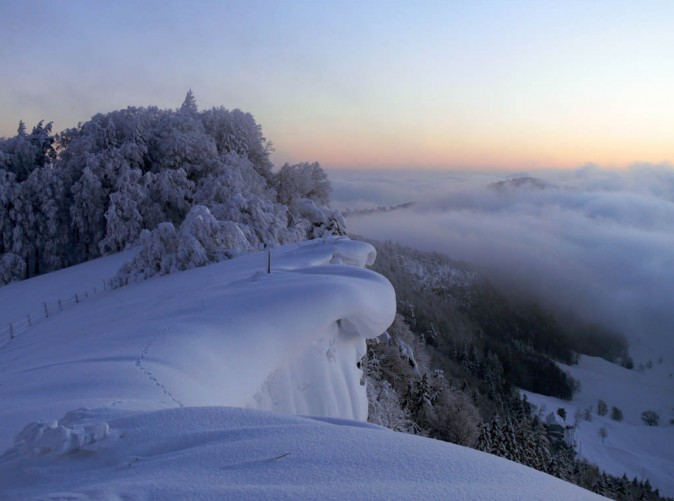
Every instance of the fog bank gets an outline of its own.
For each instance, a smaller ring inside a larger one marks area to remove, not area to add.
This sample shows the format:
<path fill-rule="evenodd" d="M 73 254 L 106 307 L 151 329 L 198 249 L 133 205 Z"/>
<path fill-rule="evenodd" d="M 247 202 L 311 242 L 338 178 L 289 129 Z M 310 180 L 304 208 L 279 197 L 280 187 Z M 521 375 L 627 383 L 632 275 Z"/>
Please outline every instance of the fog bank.
<path fill-rule="evenodd" d="M 559 311 L 568 311 L 618 330 L 627 336 L 636 359 L 663 355 L 671 362 L 674 356 L 674 169 L 668 165 L 636 165 L 625 171 L 604 170 L 593 165 L 570 171 L 539 171 L 513 175 L 495 174 L 390 172 L 386 173 L 331 172 L 335 205 L 342 209 L 388 206 L 414 201 L 413 207 L 386 212 L 349 216 L 347 222 L 350 232 L 377 239 L 389 239 L 419 249 L 437 251 L 482 267 L 496 283 L 506 288 L 522 287 Z"/>

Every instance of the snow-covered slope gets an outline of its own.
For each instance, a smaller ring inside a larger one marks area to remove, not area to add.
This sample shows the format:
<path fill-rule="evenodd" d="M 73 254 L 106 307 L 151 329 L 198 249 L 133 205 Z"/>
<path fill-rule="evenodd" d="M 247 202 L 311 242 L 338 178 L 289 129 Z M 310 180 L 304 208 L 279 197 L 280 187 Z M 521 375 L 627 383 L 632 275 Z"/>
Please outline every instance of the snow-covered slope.
<path fill-rule="evenodd" d="M 166 499 L 213 500 L 219 499 L 292 500 L 453 499 L 556 500 L 603 499 L 598 496 L 555 478 L 497 457 L 442 442 L 394 432 L 365 423 L 325 419 L 314 419 L 226 407 L 192 407 L 131 414 L 108 409 L 104 411 L 74 411 L 63 420 L 63 427 L 75 431 L 34 445 L 43 447 L 41 453 L 19 456 L 14 450 L 0 459 L 0 474 L 7 499 L 71 499 L 75 500 Z M 45 447 L 62 445 L 66 436 L 88 436 L 92 441 L 97 430 L 98 439 L 80 447 L 67 448 L 67 454 Z"/>
<path fill-rule="evenodd" d="M 373 498 L 478 499 L 592 499 L 596 496 L 557 479 L 501 459 L 445 443 L 395 433 L 345 418 L 364 420 L 368 406 L 356 363 L 364 351 L 364 338 L 380 335 L 393 319 L 396 298 L 388 281 L 362 268 L 375 258 L 372 246 L 343 238 L 313 241 L 273 250 L 271 275 L 266 273 L 266 254 L 256 254 L 107 291 L 101 291 L 33 323 L 32 327 L 0 348 L 0 499 L 317 499 Z M 39 311 L 43 301 L 55 301 L 108 279 L 124 256 L 113 256 L 0 289 L 0 315 L 9 321 L 22 318 L 27 311 Z M 318 418 L 301 418 L 287 414 L 310 414 Z"/>
<path fill-rule="evenodd" d="M 79 406 L 113 406 L 153 408 L 200 405 L 226 405 L 365 420 L 367 413 L 367 402 L 356 363 L 365 352 L 364 338 L 378 336 L 391 324 L 395 310 L 394 292 L 385 278 L 359 267 L 334 264 L 341 261 L 363 266 L 374 259 L 374 249 L 367 244 L 341 238 L 285 247 L 273 253 L 272 274 L 266 274 L 266 254 L 256 254 L 102 293 L 45 319 L 4 347 L 0 355 L 3 368 L 0 398 L 15 405 L 0 410 L 1 421 L 10 426 L 0 431 L 0 446 L 5 445 L 16 429 L 32 420 L 54 419 Z M 0 288 L 4 305 L 9 305 L 29 290 L 24 283 Z M 60 281 L 67 277 L 67 270 L 42 277 L 41 283 L 49 290 L 48 280 Z M 99 261 L 100 268 L 108 268 L 105 259 Z"/>
<path fill-rule="evenodd" d="M 531 402 L 544 414 L 553 412 L 560 407 L 566 408 L 567 424 L 577 423 L 574 436 L 579 454 L 609 473 L 618 476 L 625 474 L 631 479 L 647 480 L 664 495 L 674 497 L 674 428 L 669 422 L 674 411 L 674 383 L 667 366 L 656 362 L 651 368 L 643 371 L 629 370 L 599 358 L 581 356 L 578 366 L 559 365 L 581 383 L 581 390 L 570 402 L 525 392 Z M 659 427 L 646 426 L 641 419 L 641 412 L 653 409 L 660 417 Z M 622 411 L 623 419 L 620 423 L 610 418 L 611 411 L 614 406 Z M 600 399 L 606 403 L 608 412 L 603 416 L 597 415 L 597 404 Z M 602 440 L 600 428 L 606 429 L 606 435 Z M 590 410 L 591 421 L 584 419 Z"/>

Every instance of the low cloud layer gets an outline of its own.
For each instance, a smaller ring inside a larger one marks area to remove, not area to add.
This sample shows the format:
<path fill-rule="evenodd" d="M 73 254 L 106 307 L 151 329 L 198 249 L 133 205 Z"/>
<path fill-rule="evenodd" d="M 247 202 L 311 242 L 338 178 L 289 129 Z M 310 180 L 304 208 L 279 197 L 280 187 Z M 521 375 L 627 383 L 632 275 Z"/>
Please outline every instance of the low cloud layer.
<path fill-rule="evenodd" d="M 350 232 L 378 239 L 388 239 L 420 249 L 438 251 L 484 268 L 492 279 L 505 287 L 522 287 L 561 312 L 568 311 L 618 330 L 627 336 L 637 357 L 660 356 L 674 359 L 674 169 L 670 166 L 635 166 L 625 171 L 611 171 L 589 166 L 573 171 L 542 171 L 508 177 L 502 174 L 392 173 L 379 174 L 347 173 L 332 174 L 335 204 L 341 208 L 384 207 L 415 200 L 415 205 L 408 209 L 350 217 L 347 222 Z"/>

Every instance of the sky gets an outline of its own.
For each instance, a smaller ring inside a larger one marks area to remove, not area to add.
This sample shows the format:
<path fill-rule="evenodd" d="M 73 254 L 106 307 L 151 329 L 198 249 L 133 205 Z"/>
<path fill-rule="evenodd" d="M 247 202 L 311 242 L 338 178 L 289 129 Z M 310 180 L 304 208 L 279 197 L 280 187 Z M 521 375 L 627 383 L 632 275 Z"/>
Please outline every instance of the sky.
<path fill-rule="evenodd" d="M 0 136 L 11 137 L 22 119 L 30 127 L 42 119 L 53 122 L 56 130 L 72 127 L 96 114 L 131 106 L 178 107 L 191 87 L 202 109 L 220 105 L 251 112 L 275 146 L 274 163 L 316 161 L 329 168 L 501 169 L 572 168 L 591 162 L 610 168 L 624 168 L 636 162 L 673 162 L 674 101 L 670 92 L 674 85 L 673 29 L 674 5 L 671 1 L 627 2 L 618 0 L 382 1 L 184 1 L 0 0 Z"/>

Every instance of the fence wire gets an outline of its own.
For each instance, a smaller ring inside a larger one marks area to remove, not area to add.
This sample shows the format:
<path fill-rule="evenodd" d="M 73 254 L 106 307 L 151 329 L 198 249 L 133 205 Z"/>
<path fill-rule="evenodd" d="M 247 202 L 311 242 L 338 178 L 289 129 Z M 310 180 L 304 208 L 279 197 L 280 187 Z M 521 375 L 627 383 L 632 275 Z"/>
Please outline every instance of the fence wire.
<path fill-rule="evenodd" d="M 7 322 L 0 326 L 0 348 L 6 346 L 14 339 L 28 332 L 30 328 L 38 324 L 68 308 L 80 303 L 103 292 L 117 287 L 118 285 L 111 280 L 102 280 L 101 287 L 96 286 L 77 293 L 70 297 L 60 298 L 54 301 L 43 301 L 39 309 L 24 314 L 23 316 Z"/>

